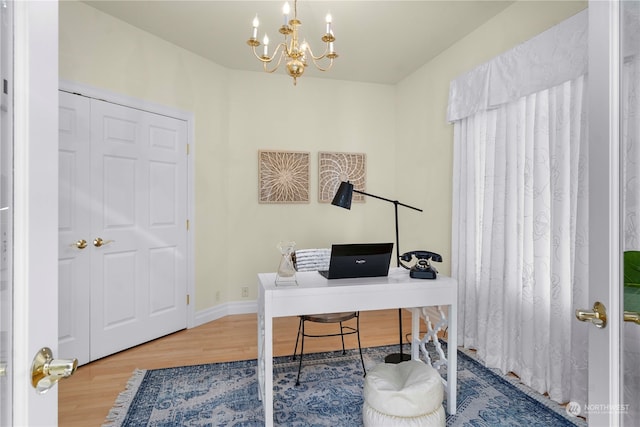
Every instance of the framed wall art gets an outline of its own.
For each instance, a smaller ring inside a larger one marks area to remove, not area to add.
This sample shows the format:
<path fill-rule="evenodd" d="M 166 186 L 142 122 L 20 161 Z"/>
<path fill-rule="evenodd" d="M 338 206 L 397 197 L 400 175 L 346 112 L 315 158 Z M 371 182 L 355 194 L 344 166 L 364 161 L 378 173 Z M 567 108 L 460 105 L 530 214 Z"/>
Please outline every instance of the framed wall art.
<path fill-rule="evenodd" d="M 309 152 L 279 151 L 259 150 L 259 169 L 258 173 L 259 185 L 259 203 L 309 203 L 310 183 L 310 167 Z"/>
<path fill-rule="evenodd" d="M 324 203 L 330 203 L 334 196 L 341 181 L 349 181 L 354 185 L 354 189 L 362 191 L 366 191 L 366 155 L 362 153 L 319 152 L 319 181 L 318 186 L 319 198 L 319 202 Z M 363 194 L 353 193 L 353 202 L 364 202 L 365 198 Z"/>

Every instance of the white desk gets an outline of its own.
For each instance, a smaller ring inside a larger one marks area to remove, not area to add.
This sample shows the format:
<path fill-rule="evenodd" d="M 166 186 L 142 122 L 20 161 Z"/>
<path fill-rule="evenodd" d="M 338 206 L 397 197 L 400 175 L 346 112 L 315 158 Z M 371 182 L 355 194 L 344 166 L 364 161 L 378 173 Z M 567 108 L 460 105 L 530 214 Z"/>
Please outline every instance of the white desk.
<path fill-rule="evenodd" d="M 258 301 L 258 364 L 259 396 L 263 403 L 266 426 L 273 426 L 273 317 L 279 317 L 350 311 L 362 311 L 395 308 L 417 308 L 429 306 L 449 306 L 446 391 L 447 395 L 447 409 L 450 414 L 456 414 L 457 358 L 456 326 L 457 314 L 457 281 L 448 277 L 439 276 L 436 280 L 410 279 L 408 270 L 400 268 L 392 268 L 387 277 L 328 280 L 316 272 L 300 272 L 296 274 L 298 286 L 275 286 L 275 273 L 258 273 L 259 296 Z M 419 310 L 415 309 L 412 318 L 412 329 L 414 337 L 418 335 L 419 327 Z M 419 359 L 419 340 L 413 338 L 412 343 L 412 358 Z"/>

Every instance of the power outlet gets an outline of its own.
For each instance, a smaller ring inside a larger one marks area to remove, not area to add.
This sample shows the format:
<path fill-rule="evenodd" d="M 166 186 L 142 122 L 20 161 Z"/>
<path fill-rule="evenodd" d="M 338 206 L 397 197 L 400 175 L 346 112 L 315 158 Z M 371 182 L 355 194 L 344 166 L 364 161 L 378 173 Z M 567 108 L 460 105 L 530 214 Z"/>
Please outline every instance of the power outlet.
<path fill-rule="evenodd" d="M 249 292 L 248 287 L 242 287 L 241 290 L 241 294 L 242 298 L 248 298 L 249 294 Z"/>

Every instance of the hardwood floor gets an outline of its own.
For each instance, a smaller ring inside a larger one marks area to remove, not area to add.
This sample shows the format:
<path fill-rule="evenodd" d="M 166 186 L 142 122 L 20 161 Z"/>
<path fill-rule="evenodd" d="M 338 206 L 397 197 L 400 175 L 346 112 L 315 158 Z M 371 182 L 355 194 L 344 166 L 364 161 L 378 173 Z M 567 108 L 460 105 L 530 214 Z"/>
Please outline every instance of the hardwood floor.
<path fill-rule="evenodd" d="M 257 355 L 257 314 L 229 316 L 192 329 L 180 331 L 170 335 L 79 367 L 74 376 L 59 382 L 59 427 L 88 427 L 101 425 L 119 393 L 123 390 L 134 369 L 152 369 L 239 360 L 255 359 Z M 371 347 L 398 343 L 398 309 L 361 312 L 360 325 L 362 347 Z M 298 317 L 274 318 L 274 356 L 290 355 L 293 351 L 298 325 Z M 340 347 L 339 337 L 305 340 L 305 353 L 335 350 Z M 403 338 L 411 331 L 411 313 L 403 309 Z M 357 348 L 356 336 L 348 336 L 345 340 L 347 348 Z"/>

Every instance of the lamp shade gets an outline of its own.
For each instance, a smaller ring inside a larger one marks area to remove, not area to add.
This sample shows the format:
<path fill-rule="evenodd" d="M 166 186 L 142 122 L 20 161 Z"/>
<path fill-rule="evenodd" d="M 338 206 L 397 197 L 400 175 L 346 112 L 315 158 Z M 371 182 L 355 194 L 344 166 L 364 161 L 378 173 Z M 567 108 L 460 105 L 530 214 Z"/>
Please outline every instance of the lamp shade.
<path fill-rule="evenodd" d="M 332 201 L 332 205 L 338 206 L 346 209 L 350 209 L 351 205 L 352 198 L 353 192 L 353 183 L 342 181 Z"/>

